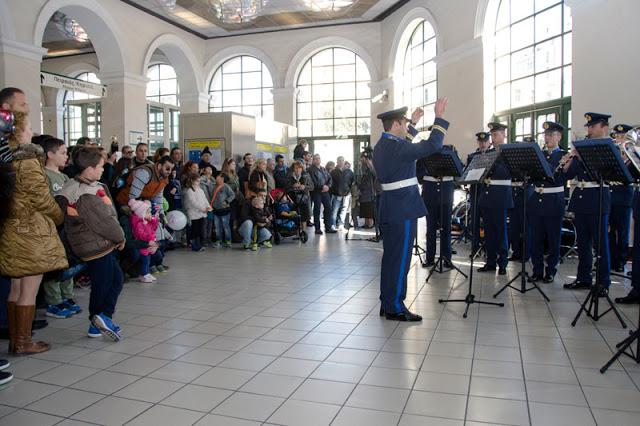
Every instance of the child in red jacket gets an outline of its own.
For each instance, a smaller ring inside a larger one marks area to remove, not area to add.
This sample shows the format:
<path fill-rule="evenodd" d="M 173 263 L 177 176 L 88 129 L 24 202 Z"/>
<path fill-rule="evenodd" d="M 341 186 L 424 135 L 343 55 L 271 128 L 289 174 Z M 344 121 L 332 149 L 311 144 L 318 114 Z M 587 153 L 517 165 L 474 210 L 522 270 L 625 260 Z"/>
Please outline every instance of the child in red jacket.
<path fill-rule="evenodd" d="M 151 205 L 149 201 L 142 201 L 133 199 L 129 201 L 129 206 L 133 212 L 131 216 L 131 226 L 134 237 L 138 240 L 150 242 L 156 240 L 156 230 L 158 226 L 157 217 L 151 214 Z M 150 255 L 157 248 L 153 247 L 139 249 L 140 251 L 142 264 L 141 269 L 141 282 L 146 283 L 150 283 L 156 280 L 154 276 L 150 274 Z"/>

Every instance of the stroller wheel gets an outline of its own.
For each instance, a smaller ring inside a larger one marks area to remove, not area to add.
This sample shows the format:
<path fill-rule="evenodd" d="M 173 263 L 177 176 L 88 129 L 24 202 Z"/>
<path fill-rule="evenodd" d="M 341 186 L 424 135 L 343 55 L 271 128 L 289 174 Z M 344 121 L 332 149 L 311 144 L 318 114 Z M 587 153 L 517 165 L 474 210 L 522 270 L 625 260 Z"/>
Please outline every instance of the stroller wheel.
<path fill-rule="evenodd" d="M 302 243 L 306 243 L 308 240 L 308 236 L 306 232 L 305 231 L 301 231 L 300 234 L 300 238 L 302 242 Z"/>
<path fill-rule="evenodd" d="M 274 232 L 273 237 L 273 242 L 277 245 L 279 245 L 281 241 L 282 238 L 279 232 Z"/>

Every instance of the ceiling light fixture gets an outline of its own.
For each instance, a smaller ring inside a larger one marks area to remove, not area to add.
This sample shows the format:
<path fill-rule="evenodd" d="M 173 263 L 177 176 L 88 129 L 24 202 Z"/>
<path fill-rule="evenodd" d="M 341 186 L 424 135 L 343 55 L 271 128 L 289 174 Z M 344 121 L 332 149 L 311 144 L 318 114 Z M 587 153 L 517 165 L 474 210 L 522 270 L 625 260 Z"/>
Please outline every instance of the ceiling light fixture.
<path fill-rule="evenodd" d="M 345 7 L 352 5 L 354 1 L 330 0 L 305 0 L 306 5 L 313 11 L 337 11 Z"/>
<path fill-rule="evenodd" d="M 88 41 L 89 37 L 86 32 L 78 23 L 62 13 L 56 12 L 51 18 L 55 23 L 64 35 L 74 39 L 79 42 L 84 43 Z"/>
<path fill-rule="evenodd" d="M 269 0 L 209 0 L 211 5 L 216 13 L 217 17 L 227 24 L 233 24 L 244 23 L 252 21 L 259 17 Z"/>

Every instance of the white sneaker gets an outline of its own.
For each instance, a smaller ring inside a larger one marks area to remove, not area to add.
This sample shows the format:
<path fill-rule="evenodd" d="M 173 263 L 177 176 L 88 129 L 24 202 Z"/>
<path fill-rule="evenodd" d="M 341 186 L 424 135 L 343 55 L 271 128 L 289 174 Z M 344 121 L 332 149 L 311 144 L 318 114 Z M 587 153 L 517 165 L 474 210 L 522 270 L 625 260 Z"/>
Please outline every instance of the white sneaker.
<path fill-rule="evenodd" d="M 141 277 L 141 282 L 144 283 L 151 283 L 155 281 L 157 279 L 150 274 L 148 274 Z"/>

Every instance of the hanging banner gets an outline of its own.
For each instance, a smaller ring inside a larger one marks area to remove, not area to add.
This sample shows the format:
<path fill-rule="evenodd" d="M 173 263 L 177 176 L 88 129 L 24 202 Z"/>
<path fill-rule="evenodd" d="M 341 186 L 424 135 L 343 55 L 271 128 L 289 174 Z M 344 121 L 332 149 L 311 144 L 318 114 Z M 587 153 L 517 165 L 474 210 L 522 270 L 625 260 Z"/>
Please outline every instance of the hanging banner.
<path fill-rule="evenodd" d="M 107 93 L 107 87 L 108 86 L 89 82 L 69 77 L 42 71 L 40 73 L 41 85 L 43 86 L 84 93 L 100 97 L 105 97 Z"/>

